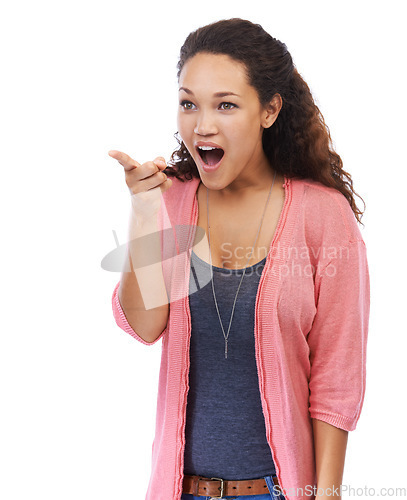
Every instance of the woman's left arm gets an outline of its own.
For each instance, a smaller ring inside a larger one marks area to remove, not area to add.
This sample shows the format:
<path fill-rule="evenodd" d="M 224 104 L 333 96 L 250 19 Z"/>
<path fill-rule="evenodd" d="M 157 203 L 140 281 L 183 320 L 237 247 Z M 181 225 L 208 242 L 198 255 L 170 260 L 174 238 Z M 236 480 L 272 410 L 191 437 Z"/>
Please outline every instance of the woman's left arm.
<path fill-rule="evenodd" d="M 340 489 L 342 482 L 345 458 L 348 436 L 348 431 L 336 427 L 323 421 L 313 418 L 313 428 L 315 456 L 317 479 L 317 488 L 315 500 L 326 500 L 334 498 L 336 499 L 341 498 Z"/>

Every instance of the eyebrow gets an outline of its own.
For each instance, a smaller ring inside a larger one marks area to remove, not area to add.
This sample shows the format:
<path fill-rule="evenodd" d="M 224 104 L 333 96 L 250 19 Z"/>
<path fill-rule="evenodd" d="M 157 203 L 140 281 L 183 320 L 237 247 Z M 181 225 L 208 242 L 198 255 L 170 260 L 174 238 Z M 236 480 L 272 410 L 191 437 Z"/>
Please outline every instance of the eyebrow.
<path fill-rule="evenodd" d="M 223 92 L 218 92 L 213 94 L 214 97 L 223 97 L 231 95 L 235 96 L 240 97 L 239 95 L 230 91 L 227 91 Z M 192 91 L 190 89 L 182 87 L 181 88 L 180 86 L 179 91 L 183 90 L 187 93 L 191 95 L 194 95 Z"/>

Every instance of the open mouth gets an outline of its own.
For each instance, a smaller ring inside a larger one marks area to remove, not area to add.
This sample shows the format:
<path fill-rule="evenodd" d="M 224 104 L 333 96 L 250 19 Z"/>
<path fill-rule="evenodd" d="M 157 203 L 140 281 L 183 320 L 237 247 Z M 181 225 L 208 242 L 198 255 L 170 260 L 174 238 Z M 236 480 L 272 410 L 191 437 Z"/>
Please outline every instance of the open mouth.
<path fill-rule="evenodd" d="M 211 166 L 215 165 L 220 162 L 224 154 L 224 150 L 220 148 L 216 148 L 208 146 L 197 146 L 197 151 L 200 156 L 202 160 L 206 165 Z"/>

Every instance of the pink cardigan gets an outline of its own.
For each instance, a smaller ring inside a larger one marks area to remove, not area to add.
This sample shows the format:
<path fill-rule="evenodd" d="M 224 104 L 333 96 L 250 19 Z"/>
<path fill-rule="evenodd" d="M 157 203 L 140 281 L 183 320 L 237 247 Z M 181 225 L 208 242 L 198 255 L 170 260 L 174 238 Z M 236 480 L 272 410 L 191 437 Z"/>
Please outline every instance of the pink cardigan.
<path fill-rule="evenodd" d="M 363 405 L 366 377 L 366 354 L 370 301 L 369 273 L 365 246 L 357 222 L 346 198 L 338 191 L 308 179 L 285 178 L 285 201 L 259 284 L 255 308 L 255 349 L 260 393 L 267 437 L 279 481 L 287 500 L 315 498 L 310 492 L 316 481 L 312 423 L 312 417 L 348 431 L 355 430 Z M 172 187 L 163 194 L 159 217 L 159 228 L 172 230 L 162 232 L 163 271 L 170 299 L 170 313 L 167 326 L 155 342 L 162 338 L 162 352 L 158 391 L 155 436 L 152 449 L 152 467 L 146 500 L 181 500 L 184 459 L 186 406 L 187 402 L 191 321 L 188 297 L 190 266 L 190 248 L 198 215 L 196 193 L 200 179 L 182 182 L 174 178 Z M 117 325 L 143 344 L 151 345 L 138 336 L 127 321 L 118 299 L 118 282 L 112 296 L 113 313 Z M 187 235 L 176 236 L 176 226 L 191 226 Z"/>

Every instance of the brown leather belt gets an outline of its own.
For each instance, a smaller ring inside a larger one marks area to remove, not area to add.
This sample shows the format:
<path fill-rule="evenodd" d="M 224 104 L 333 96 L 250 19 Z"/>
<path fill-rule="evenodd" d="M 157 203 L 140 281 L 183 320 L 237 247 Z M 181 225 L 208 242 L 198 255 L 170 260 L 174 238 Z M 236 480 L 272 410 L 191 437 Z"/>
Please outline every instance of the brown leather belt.
<path fill-rule="evenodd" d="M 226 496 L 258 495 L 270 493 L 264 478 L 255 479 L 253 480 L 226 480 L 219 478 L 209 478 L 193 475 L 184 475 L 183 484 L 183 494 L 191 494 L 195 496 L 208 496 L 214 498 L 222 498 Z M 273 477 L 274 485 L 279 486 L 277 477 Z"/>

